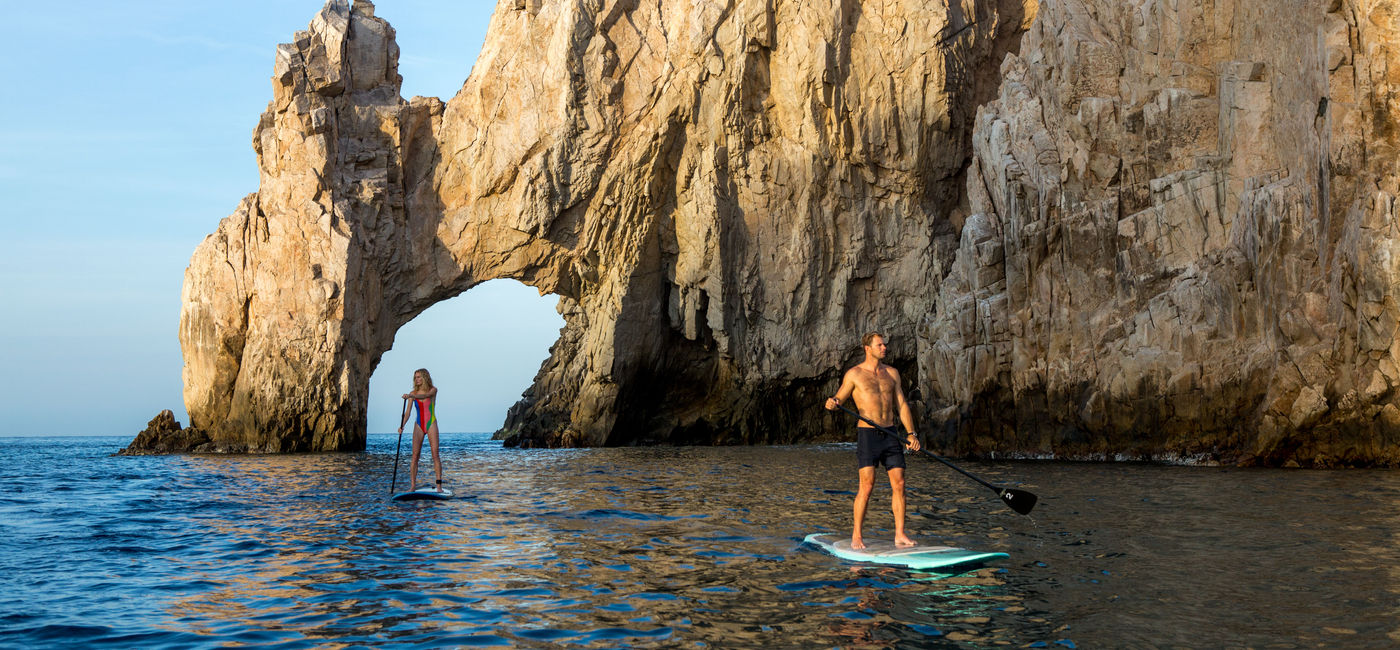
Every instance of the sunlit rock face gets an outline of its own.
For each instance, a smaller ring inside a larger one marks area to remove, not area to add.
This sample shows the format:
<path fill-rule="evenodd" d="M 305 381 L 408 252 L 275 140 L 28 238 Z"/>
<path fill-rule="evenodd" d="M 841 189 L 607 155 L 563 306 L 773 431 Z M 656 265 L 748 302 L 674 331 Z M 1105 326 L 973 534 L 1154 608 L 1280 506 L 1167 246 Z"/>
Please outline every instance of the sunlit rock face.
<path fill-rule="evenodd" d="M 278 47 L 271 102 L 254 134 L 262 184 L 196 251 L 186 275 L 181 325 L 187 407 L 192 423 L 225 449 L 281 451 L 363 449 L 368 378 L 399 327 L 431 305 L 493 278 L 514 278 L 556 296 L 566 324 L 537 377 L 498 435 L 525 446 L 780 442 L 841 437 L 852 424 L 820 410 L 867 329 L 885 332 L 930 441 L 945 451 L 1093 457 L 1196 457 L 1233 462 L 1328 464 L 1397 463 L 1396 353 L 1395 230 L 1395 2 L 1067 1 L 870 2 L 501 0 L 470 78 L 452 100 L 400 98 L 393 31 L 368 2 L 330 2 L 293 43 Z"/>
<path fill-rule="evenodd" d="M 998 97 L 977 112 L 967 193 L 972 213 L 930 319 L 920 327 L 918 357 L 930 419 L 948 450 L 1101 458 L 1197 458 L 1246 463 L 1324 465 L 1395 464 L 1400 461 L 1399 359 L 1396 333 L 1400 240 L 1395 208 L 1400 29 L 1395 2 L 1326 0 L 1297 3 L 1209 1 L 1043 1 L 1017 55 L 1004 60 Z"/>
<path fill-rule="evenodd" d="M 252 135 L 261 177 L 258 193 L 248 196 L 195 251 L 185 275 L 180 324 L 186 406 L 193 424 L 230 449 L 262 452 L 363 449 L 365 442 L 365 409 L 368 379 L 381 353 L 391 345 L 394 331 L 429 303 L 413 295 L 423 248 L 437 220 L 416 216 L 408 206 L 432 189 L 420 186 L 431 173 L 435 124 L 443 110 L 439 100 L 401 100 L 394 31 L 365 3 L 350 7 L 331 1 L 293 42 L 278 46 L 272 81 L 273 97 Z"/>

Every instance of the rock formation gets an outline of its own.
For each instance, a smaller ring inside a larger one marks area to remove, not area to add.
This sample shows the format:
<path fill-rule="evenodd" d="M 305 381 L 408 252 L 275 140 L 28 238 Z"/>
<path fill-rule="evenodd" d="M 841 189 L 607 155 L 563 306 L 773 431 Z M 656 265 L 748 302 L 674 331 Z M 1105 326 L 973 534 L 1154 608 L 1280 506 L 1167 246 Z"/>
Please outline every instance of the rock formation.
<path fill-rule="evenodd" d="M 273 78 L 274 96 L 254 132 L 253 146 L 258 155 L 261 186 L 196 249 L 185 277 L 180 324 L 186 406 L 194 426 L 209 432 L 214 439 L 259 452 L 363 449 L 368 376 L 398 327 L 413 316 L 413 304 L 430 304 L 423 295 L 410 295 L 417 276 L 425 272 L 420 246 L 437 221 L 428 215 L 417 218 L 405 207 L 425 193 L 418 185 L 434 161 L 433 131 L 443 109 L 439 100 L 401 100 L 394 32 L 365 2 L 350 8 L 332 1 L 292 43 L 278 46 Z M 436 300 L 446 297 L 448 289 L 428 290 Z"/>
<path fill-rule="evenodd" d="M 257 452 L 362 448 L 366 389 L 371 370 L 399 327 L 433 304 L 489 279 L 511 277 L 558 296 L 566 325 L 535 383 L 505 423 L 513 445 L 595 445 L 643 442 L 747 442 L 801 440 L 839 424 L 811 409 L 849 359 L 860 331 L 878 326 L 891 334 L 903 366 L 913 369 L 915 325 L 932 309 L 932 282 L 955 245 L 953 221 L 967 159 L 972 107 L 995 94 L 992 70 L 1025 27 L 1026 11 L 1016 2 L 925 8 L 898 3 L 836 4 L 817 12 L 805 4 L 750 0 L 735 3 L 501 2 L 472 76 L 453 100 L 399 99 L 392 31 L 367 2 L 329 2 L 307 30 L 278 50 L 273 99 L 255 132 L 262 186 L 198 248 L 187 272 L 180 332 L 185 358 L 186 405 L 194 425 Z"/>
<path fill-rule="evenodd" d="M 946 432 L 945 444 L 962 453 L 1014 452 L 1089 458 L 1194 458 L 1263 464 L 1356 465 L 1400 463 L 1400 416 L 1395 389 L 1400 380 L 1400 340 L 1396 336 L 1400 232 L 1395 213 L 1400 27 L 1395 2 L 1326 0 L 1298 3 L 1059 0 L 1042 4 L 1019 52 L 1002 63 L 999 97 L 977 113 L 968 195 L 972 210 L 931 318 L 920 328 L 919 363 L 932 422 Z"/>
<path fill-rule="evenodd" d="M 120 455 L 151 455 L 184 452 L 202 452 L 229 451 L 225 449 L 215 449 L 208 435 L 194 427 L 182 428 L 170 410 L 165 409 L 150 421 L 145 429 L 139 433 L 127 447 L 116 453 Z"/>
<path fill-rule="evenodd" d="M 473 73 L 454 99 L 400 98 L 393 31 L 368 2 L 329 1 L 307 30 L 277 50 L 273 99 L 254 134 L 262 184 L 196 251 L 186 275 L 180 331 L 191 422 L 222 444 L 258 451 L 362 449 L 368 377 L 398 328 L 428 307 L 490 279 L 511 277 L 558 296 L 566 325 L 532 385 L 499 434 L 520 446 L 781 442 L 832 437 L 851 425 L 820 410 L 867 329 L 884 331 L 935 446 L 958 453 L 1115 457 L 1198 457 L 1238 462 L 1344 464 L 1398 463 L 1394 281 L 1395 197 L 1394 0 L 1326 0 L 1280 5 L 1229 0 L 1029 0 L 641 3 L 630 0 L 501 0 Z"/>

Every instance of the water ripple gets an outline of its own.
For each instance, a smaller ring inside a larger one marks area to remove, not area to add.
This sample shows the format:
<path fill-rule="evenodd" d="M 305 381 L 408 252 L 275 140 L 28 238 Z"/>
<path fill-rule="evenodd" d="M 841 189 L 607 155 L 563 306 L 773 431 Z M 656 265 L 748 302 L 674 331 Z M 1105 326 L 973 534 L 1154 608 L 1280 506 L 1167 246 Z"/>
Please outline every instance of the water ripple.
<path fill-rule="evenodd" d="M 1201 468 L 1035 464 L 968 464 L 987 479 L 1032 490 L 1043 496 L 1034 518 L 1018 517 L 969 482 L 938 467 L 911 466 L 910 527 L 922 539 L 1012 554 L 1004 565 L 948 575 L 853 565 L 802 545 L 808 532 L 846 532 L 852 495 L 851 446 L 504 451 L 481 435 L 446 435 L 444 465 L 461 498 L 445 502 L 389 502 L 394 436 L 372 436 L 369 453 L 256 457 L 111 457 L 125 439 L 0 440 L 8 464 L 0 472 L 0 644 L 21 647 L 318 647 L 1030 646 L 1390 645 L 1400 640 L 1396 504 L 1400 479 L 1388 472 L 1254 472 Z M 888 495 L 877 491 L 866 535 L 889 536 Z"/>

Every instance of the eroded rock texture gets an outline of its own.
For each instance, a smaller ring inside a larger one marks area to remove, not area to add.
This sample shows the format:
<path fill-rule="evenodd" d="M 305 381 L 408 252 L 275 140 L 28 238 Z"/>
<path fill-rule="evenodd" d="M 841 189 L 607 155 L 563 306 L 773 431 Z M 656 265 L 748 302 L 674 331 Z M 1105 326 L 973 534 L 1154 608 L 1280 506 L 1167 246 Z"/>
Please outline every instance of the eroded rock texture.
<path fill-rule="evenodd" d="M 1194 455 L 1239 462 L 1397 463 L 1395 258 L 1395 1 L 1302 2 L 1061 0 L 648 2 L 603 0 L 502 0 L 483 49 L 463 89 L 450 101 L 400 98 L 393 31 L 368 2 L 330 1 L 306 31 L 278 49 L 273 98 L 255 133 L 262 183 L 196 252 L 187 272 L 181 325 L 187 406 L 194 424 L 228 447 L 275 451 L 363 448 L 367 380 L 398 328 L 429 306 L 493 278 L 514 278 L 558 296 L 566 325 L 534 383 L 499 432 L 515 445 L 776 442 L 835 436 L 851 425 L 820 410 L 866 329 L 884 330 L 936 445 L 961 453 L 1027 453 L 1073 457 Z"/>
<path fill-rule="evenodd" d="M 978 111 L 968 192 L 973 213 L 962 230 L 956 263 L 942 283 L 933 316 L 920 331 L 919 363 L 932 420 L 947 432 L 944 443 L 961 452 L 1013 452 L 1088 457 L 1199 457 L 1248 463 L 1338 465 L 1400 462 L 1396 325 L 1399 234 L 1396 217 L 1397 4 L 1370 0 L 1301 2 L 1058 0 L 1043 3 L 1018 55 L 1004 61 L 999 98 Z"/>

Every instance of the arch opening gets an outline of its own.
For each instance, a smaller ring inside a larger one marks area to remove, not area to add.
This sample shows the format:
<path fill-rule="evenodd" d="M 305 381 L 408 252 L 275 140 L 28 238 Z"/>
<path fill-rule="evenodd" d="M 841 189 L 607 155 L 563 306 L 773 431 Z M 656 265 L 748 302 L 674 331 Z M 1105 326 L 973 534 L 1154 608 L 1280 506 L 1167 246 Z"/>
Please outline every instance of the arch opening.
<path fill-rule="evenodd" d="M 500 279 L 482 283 L 458 296 L 433 305 L 396 331 L 392 348 L 384 353 L 370 378 L 366 428 L 370 434 L 395 433 L 402 414 L 403 396 L 411 386 L 413 371 L 427 367 L 439 392 L 437 409 L 442 433 L 492 433 L 501 427 L 507 413 L 533 381 L 565 323 L 557 311 L 558 295 L 539 295 L 536 290 L 516 280 Z"/>

